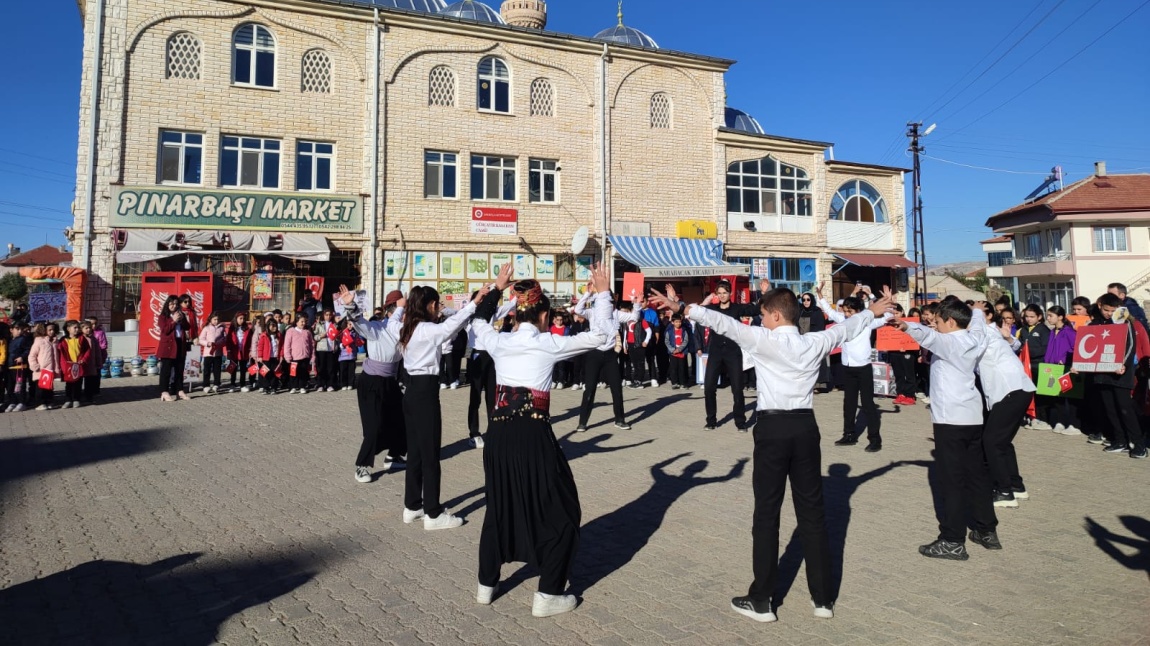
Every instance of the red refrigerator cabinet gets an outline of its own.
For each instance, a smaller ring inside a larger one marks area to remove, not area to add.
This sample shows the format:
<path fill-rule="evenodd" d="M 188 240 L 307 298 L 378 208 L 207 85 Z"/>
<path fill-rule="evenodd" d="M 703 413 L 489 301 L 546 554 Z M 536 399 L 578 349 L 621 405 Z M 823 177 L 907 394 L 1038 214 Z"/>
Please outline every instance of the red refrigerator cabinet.
<path fill-rule="evenodd" d="M 191 295 L 199 326 L 206 324 L 208 317 L 213 310 L 215 289 L 215 276 L 209 272 L 148 272 L 141 276 L 141 301 L 139 309 L 139 329 L 138 356 L 145 357 L 154 355 L 157 349 L 160 335 L 159 331 L 158 316 L 164 303 L 169 296 Z"/>

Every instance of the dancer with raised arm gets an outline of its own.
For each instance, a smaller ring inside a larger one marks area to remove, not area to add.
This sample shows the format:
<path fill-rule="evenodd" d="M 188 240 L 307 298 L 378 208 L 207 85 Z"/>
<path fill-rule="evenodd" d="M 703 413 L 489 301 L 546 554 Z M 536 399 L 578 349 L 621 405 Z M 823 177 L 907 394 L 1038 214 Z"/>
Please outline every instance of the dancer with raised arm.
<path fill-rule="evenodd" d="M 882 316 L 894 303 L 889 288 L 869 309 L 828 330 L 801 335 L 797 326 L 801 310 L 794 292 L 782 287 L 764 293 L 757 302 L 762 321 L 761 327 L 745 325 L 723 312 L 674 302 L 657 292 L 649 299 L 658 306 L 685 314 L 689 319 L 710 328 L 750 355 L 760 384 L 771 385 L 757 390 L 757 421 L 754 428 L 753 481 L 755 504 L 752 529 L 754 580 L 747 595 L 731 599 L 732 610 L 759 622 L 776 622 L 773 599 L 777 577 L 780 511 L 788 478 L 806 562 L 807 581 L 816 618 L 832 618 L 835 601 L 822 489 L 820 435 L 812 407 L 813 392 L 822 362 L 837 345 L 866 331 L 876 316 Z"/>
<path fill-rule="evenodd" d="M 606 383 L 611 393 L 615 427 L 621 430 L 630 430 L 631 426 L 626 421 L 623 403 L 622 376 L 618 357 L 615 350 L 616 330 L 639 319 L 638 307 L 634 305 L 631 311 L 617 311 L 613 313 L 612 330 L 599 347 L 587 354 L 584 366 L 584 389 L 576 432 L 585 432 L 595 400 L 597 386 L 601 383 Z M 599 293 L 592 280 L 587 290 L 575 306 L 574 313 L 589 320 L 591 316 L 591 309 L 588 304 L 592 298 L 599 298 Z M 637 296 L 633 304 L 637 303 Z"/>
<path fill-rule="evenodd" d="M 549 335 L 550 303 L 536 280 L 519 281 L 511 288 L 517 329 L 510 334 L 500 334 L 488 323 L 501 293 L 511 280 L 512 267 L 509 263 L 499 275 L 493 292 L 484 301 L 472 326 L 495 365 L 497 402 L 488 431 L 483 455 L 487 509 L 480 537 L 477 602 L 491 604 L 503 563 L 524 561 L 540 571 L 539 587 L 533 598 L 532 614 L 540 618 L 568 612 L 578 605 L 575 596 L 564 594 L 578 541 L 581 513 L 574 477 L 550 426 L 549 409 L 552 370 L 556 363 L 599 348 L 615 332 L 609 277 L 601 265 L 591 269 L 596 293 L 591 313 L 591 331 L 572 336 Z"/>

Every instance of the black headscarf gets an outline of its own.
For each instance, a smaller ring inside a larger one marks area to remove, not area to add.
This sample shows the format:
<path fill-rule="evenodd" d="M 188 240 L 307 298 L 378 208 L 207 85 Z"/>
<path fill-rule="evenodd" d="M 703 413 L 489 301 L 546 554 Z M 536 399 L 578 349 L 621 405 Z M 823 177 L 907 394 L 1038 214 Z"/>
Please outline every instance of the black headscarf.
<path fill-rule="evenodd" d="M 813 332 L 824 331 L 826 327 L 826 320 L 825 316 L 817 303 L 817 298 L 811 293 L 800 295 L 800 308 L 801 306 L 800 318 L 810 320 L 804 331 Z M 808 304 L 802 303 L 802 296 L 809 296 L 812 301 Z"/>

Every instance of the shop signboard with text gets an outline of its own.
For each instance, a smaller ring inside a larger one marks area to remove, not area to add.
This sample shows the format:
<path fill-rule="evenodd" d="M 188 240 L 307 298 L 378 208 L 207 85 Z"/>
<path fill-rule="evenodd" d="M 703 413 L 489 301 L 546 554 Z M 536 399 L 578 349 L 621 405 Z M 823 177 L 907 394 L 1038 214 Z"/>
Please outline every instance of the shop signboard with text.
<path fill-rule="evenodd" d="M 160 186 L 138 187 L 113 186 L 110 213 L 110 226 L 121 228 L 158 228 L 291 231 L 335 233 L 362 233 L 364 229 L 362 199 L 356 196 L 310 193 L 258 192 L 215 189 L 207 190 Z"/>
<path fill-rule="evenodd" d="M 518 213 L 516 209 L 485 207 L 472 207 L 471 212 L 471 233 L 485 235 L 506 235 L 513 236 L 518 234 L 517 227 Z"/>

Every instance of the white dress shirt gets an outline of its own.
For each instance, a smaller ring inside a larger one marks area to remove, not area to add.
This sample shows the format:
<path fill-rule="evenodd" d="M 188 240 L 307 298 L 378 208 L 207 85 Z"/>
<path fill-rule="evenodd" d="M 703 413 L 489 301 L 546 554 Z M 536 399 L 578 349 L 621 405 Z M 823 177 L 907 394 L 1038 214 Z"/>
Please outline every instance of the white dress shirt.
<path fill-rule="evenodd" d="M 612 299 L 607 291 L 596 296 L 591 313 L 591 330 L 572 336 L 559 336 L 539 331 L 535 325 L 525 322 L 520 323 L 516 331 L 506 334 L 498 333 L 488 321 L 476 320 L 472 323 L 478 338 L 495 363 L 496 382 L 504 386 L 530 388 L 537 391 L 550 392 L 554 364 L 602 346 L 609 333 L 613 333 Z"/>
<path fill-rule="evenodd" d="M 477 334 L 473 323 L 468 325 L 468 347 L 476 352 L 485 351 L 485 349 Z M 490 320 L 493 322 L 502 322 L 505 317 L 516 307 L 516 301 L 512 299 L 502 305 L 495 316 Z"/>
<path fill-rule="evenodd" d="M 597 349 L 601 351 L 614 351 L 616 335 L 619 328 L 639 319 L 639 311 L 633 311 L 627 312 L 625 311 L 613 310 L 611 325 L 612 329 L 608 335 L 608 337 Z M 575 314 L 588 319 L 591 319 L 591 312 L 586 304 L 593 295 L 589 292 L 585 292 L 574 308 Z"/>
<path fill-rule="evenodd" d="M 371 321 L 364 318 L 363 313 L 354 303 L 350 306 L 345 307 L 345 315 L 357 333 L 365 339 L 368 358 L 383 363 L 396 363 L 402 358 L 398 348 L 399 335 L 402 327 L 402 317 L 404 308 L 398 306 L 389 317 L 382 321 Z"/>
<path fill-rule="evenodd" d="M 960 330 L 950 333 L 940 333 L 928 327 L 907 321 L 907 333 L 920 345 L 932 353 L 930 369 L 930 392 L 932 421 L 937 424 L 960 425 L 980 425 L 984 423 L 982 402 L 975 385 L 974 372 L 984 348 L 983 336 L 973 334 L 968 330 Z"/>
<path fill-rule="evenodd" d="M 1016 391 L 1035 392 L 1036 389 L 1030 377 L 1025 374 L 1021 361 L 998 330 L 988 325 L 981 313 L 976 311 L 968 328 L 972 334 L 981 337 L 984 349 L 977 363 L 976 370 L 980 376 L 987 409 L 991 409 L 1011 393 Z"/>
<path fill-rule="evenodd" d="M 888 313 L 876 319 L 866 328 L 856 335 L 847 337 L 841 346 L 842 350 L 841 355 L 843 365 L 847 367 L 862 367 L 871 365 L 872 348 L 870 331 L 883 327 L 892 316 Z M 850 319 L 839 311 L 834 310 L 825 299 L 820 298 L 817 303 L 829 320 L 837 324 L 841 324 Z"/>
<path fill-rule="evenodd" d="M 764 327 L 746 325 L 731 317 L 699 306 L 690 307 L 688 318 L 734 341 L 753 360 L 757 382 L 761 386 L 757 391 L 757 410 L 791 410 L 812 408 L 814 386 L 824 359 L 837 346 L 847 339 L 865 332 L 874 320 L 874 315 L 868 310 L 852 316 L 842 325 L 835 326 L 823 332 L 814 332 L 802 335 L 796 326 L 783 326 L 771 331 Z"/>
<path fill-rule="evenodd" d="M 470 302 L 442 323 L 423 322 L 417 325 L 409 341 L 402 349 L 405 370 L 412 376 L 438 376 L 443 344 L 454 337 L 466 324 L 477 308 L 474 302 Z"/>

